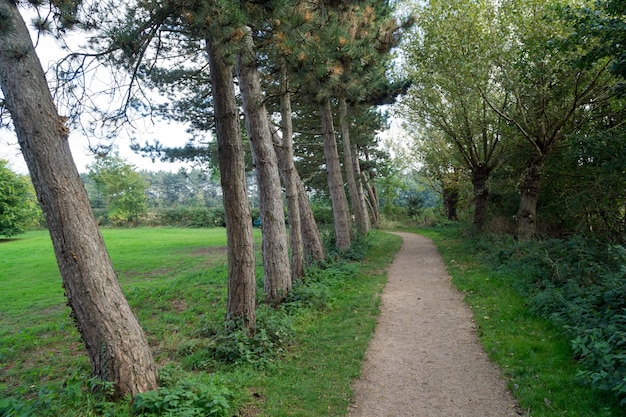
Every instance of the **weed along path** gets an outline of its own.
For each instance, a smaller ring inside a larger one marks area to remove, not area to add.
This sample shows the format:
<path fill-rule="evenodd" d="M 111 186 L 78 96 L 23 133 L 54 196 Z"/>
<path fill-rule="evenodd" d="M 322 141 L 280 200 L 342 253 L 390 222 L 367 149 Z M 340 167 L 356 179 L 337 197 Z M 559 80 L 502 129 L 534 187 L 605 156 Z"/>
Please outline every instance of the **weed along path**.
<path fill-rule="evenodd" d="M 452 285 L 442 259 L 433 242 L 423 236 L 407 233 L 396 233 L 403 238 L 403 244 L 388 272 L 388 281 L 382 295 L 381 313 L 363 365 L 361 377 L 353 383 L 354 396 L 349 412 L 349 417 L 500 417 L 517 416 L 521 414 L 500 373 L 479 344 L 473 325 L 471 309 L 463 302 L 462 296 Z"/>

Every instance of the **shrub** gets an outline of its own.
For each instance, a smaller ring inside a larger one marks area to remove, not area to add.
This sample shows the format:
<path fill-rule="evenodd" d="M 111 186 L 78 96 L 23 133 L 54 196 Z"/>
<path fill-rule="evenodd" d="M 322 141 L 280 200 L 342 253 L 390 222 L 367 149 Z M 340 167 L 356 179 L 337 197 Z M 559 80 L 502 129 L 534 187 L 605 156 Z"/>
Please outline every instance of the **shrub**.
<path fill-rule="evenodd" d="M 530 298 L 529 305 L 532 311 L 551 320 L 563 328 L 570 338 L 575 357 L 581 367 L 578 374 L 579 380 L 595 389 L 612 393 L 620 400 L 622 405 L 626 405 L 626 316 L 626 248 L 620 245 L 607 245 L 594 240 L 573 237 L 567 240 L 552 239 L 543 241 L 528 242 L 500 241 L 497 246 L 499 251 L 491 251 L 495 243 L 483 239 L 482 246 L 474 241 L 473 246 L 482 249 L 488 259 L 498 267 L 514 272 L 519 279 L 513 284 Z"/>
<path fill-rule="evenodd" d="M 139 394 L 134 397 L 132 408 L 133 415 L 140 417 L 155 417 L 169 415 L 173 416 L 196 417 L 214 416 L 219 417 L 231 417 L 231 402 L 234 396 L 227 388 L 195 380 L 184 380 L 173 386 L 164 386 L 157 390 Z"/>
<path fill-rule="evenodd" d="M 216 328 L 215 323 L 204 327 L 199 335 L 205 338 L 204 342 L 199 342 L 189 347 L 189 356 L 185 361 L 192 369 L 200 369 L 210 367 L 217 362 L 229 364 L 250 364 L 263 367 L 280 356 L 293 337 L 293 330 L 291 318 L 285 310 L 277 310 L 262 304 L 257 310 L 256 331 L 252 334 L 244 327 L 241 320 L 231 320 Z"/>
<path fill-rule="evenodd" d="M 162 209 L 157 211 L 156 220 L 157 225 L 165 226 L 197 228 L 204 227 L 222 227 L 225 223 L 224 212 L 223 208 L 219 207 L 210 208 L 202 207 L 188 208 L 190 207 L 178 207 L 180 208 Z"/>
<path fill-rule="evenodd" d="M 326 204 L 322 204 L 316 203 L 311 206 L 315 220 L 318 225 L 331 225 L 334 223 L 334 219 L 331 205 Z"/>

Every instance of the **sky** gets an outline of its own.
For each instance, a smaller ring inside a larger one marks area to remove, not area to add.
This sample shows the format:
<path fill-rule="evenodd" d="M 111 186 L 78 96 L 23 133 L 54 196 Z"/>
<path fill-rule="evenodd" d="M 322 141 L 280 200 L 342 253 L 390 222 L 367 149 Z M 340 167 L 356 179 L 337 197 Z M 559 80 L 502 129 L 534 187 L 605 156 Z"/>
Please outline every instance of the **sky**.
<path fill-rule="evenodd" d="M 130 149 L 131 137 L 136 139 L 140 145 L 157 140 L 166 147 L 183 146 L 191 138 L 184 125 L 174 122 L 170 123 L 146 118 L 137 122 L 133 127 L 127 126 L 121 130 L 120 135 L 115 139 L 113 152 L 117 152 L 119 156 L 135 166 L 139 170 L 160 171 L 177 171 L 183 167 L 189 167 L 182 163 L 171 163 L 155 161 L 137 154 Z M 71 151 L 79 172 L 84 173 L 88 171 L 88 166 L 94 162 L 95 157 L 88 148 L 98 142 L 92 138 L 88 138 L 80 130 L 74 129 L 70 131 L 69 140 Z M 15 134 L 12 130 L 0 128 L 0 159 L 9 160 L 11 169 L 22 174 L 28 174 L 27 168 L 17 142 Z M 37 53 L 44 69 L 49 68 L 58 60 L 66 55 L 54 38 L 49 36 L 37 38 L 37 33 L 32 33 L 33 42 L 37 44 Z M 399 122 L 395 120 L 389 130 L 379 134 L 384 147 L 391 151 L 393 142 L 406 142 L 407 133 L 402 129 Z M 79 44 L 85 40 L 77 35 L 75 40 L 66 38 L 66 42 Z M 35 14 L 22 11 L 27 25 Z M 110 78 L 105 74 L 100 74 L 98 82 Z M 114 108 L 117 103 L 105 103 L 105 107 Z M 52 75 L 47 74 L 49 83 Z"/>
<path fill-rule="evenodd" d="M 176 171 L 187 165 L 179 163 L 170 163 L 157 161 L 153 163 L 150 158 L 143 157 L 130 150 L 130 136 L 122 135 L 115 140 L 114 144 L 120 156 L 139 170 L 160 171 Z M 157 139 L 165 145 L 184 145 L 189 137 L 183 125 L 162 123 L 154 126 L 147 126 L 136 134 L 140 144 Z M 5 159 L 9 161 L 12 170 L 21 174 L 27 174 L 28 172 L 24 159 L 19 148 L 15 133 L 3 128 L 0 132 L 0 159 Z M 89 140 L 80 133 L 75 131 L 70 133 L 69 141 L 74 161 L 80 173 L 86 173 L 89 165 L 93 163 L 95 159 L 94 155 L 89 151 Z"/>
<path fill-rule="evenodd" d="M 168 171 L 177 171 L 185 165 L 181 163 L 166 163 L 158 161 L 153 163 L 150 158 L 146 158 L 137 154 L 130 149 L 131 137 L 136 138 L 139 144 L 143 145 L 146 141 L 151 142 L 157 140 L 165 146 L 183 146 L 188 140 L 191 135 L 186 132 L 186 128 L 183 124 L 154 121 L 145 119 L 137 122 L 134 128 L 127 126 L 114 141 L 115 151 L 123 158 L 140 169 L 155 171 L 163 170 Z M 18 145 L 15 133 L 9 129 L 0 128 L 0 159 L 8 160 L 12 170 L 21 174 L 29 173 Z M 70 132 L 69 141 L 72 155 L 80 173 L 87 172 L 87 168 L 95 159 L 94 155 L 89 151 L 90 139 L 78 130 L 74 129 Z M 66 55 L 52 36 L 38 37 L 33 31 L 32 37 L 38 55 L 44 69 L 50 68 L 53 63 Z M 21 9 L 22 14 L 28 26 L 35 13 Z M 107 107 L 112 107 L 116 103 L 107 103 Z M 78 35 L 76 42 L 83 42 Z M 52 77 L 47 74 L 49 83 Z M 67 42 L 72 42 L 71 37 Z M 94 142 L 93 137 L 90 142 Z"/>

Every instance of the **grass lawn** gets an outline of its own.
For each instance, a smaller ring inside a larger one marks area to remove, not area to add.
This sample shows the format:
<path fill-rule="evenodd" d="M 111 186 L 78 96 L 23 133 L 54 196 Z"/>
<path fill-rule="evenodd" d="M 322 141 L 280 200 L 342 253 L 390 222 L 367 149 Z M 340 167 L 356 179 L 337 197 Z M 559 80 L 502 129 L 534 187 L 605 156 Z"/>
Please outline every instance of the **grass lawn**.
<path fill-rule="evenodd" d="M 220 333 L 224 327 L 227 270 L 224 229 L 147 228 L 143 229 L 103 229 L 103 234 L 122 287 L 146 332 L 161 370 L 162 381 L 170 395 L 160 393 L 157 403 L 162 407 L 181 407 L 180 394 L 201 388 L 228 402 L 221 415 L 292 416 L 344 415 L 348 406 L 351 379 L 358 375 L 361 361 L 375 325 L 379 295 L 385 281 L 384 270 L 400 247 L 400 238 L 375 231 L 358 263 L 342 261 L 329 264 L 327 270 L 311 271 L 310 282 L 298 288 L 288 305 L 277 310 L 261 305 L 259 312 L 260 325 L 277 334 L 285 331 L 289 342 L 283 345 L 261 338 L 258 346 Z M 14 239 L 0 240 L 0 279 L 3 301 L 0 306 L 0 415 L 10 408 L 16 416 L 97 416 L 162 415 L 132 408 L 129 399 L 113 405 L 100 395 L 90 393 L 90 365 L 66 307 L 60 278 L 47 232 L 29 232 Z M 259 360 L 246 356 L 261 345 L 270 352 Z M 217 350 L 223 356 L 240 358 L 229 362 L 213 356 Z M 262 282 L 257 298 L 262 305 Z M 196 415 L 194 409 L 189 404 L 188 415 Z M 178 399 L 166 404 L 165 397 Z M 260 231 L 256 230 L 256 239 L 260 241 Z"/>

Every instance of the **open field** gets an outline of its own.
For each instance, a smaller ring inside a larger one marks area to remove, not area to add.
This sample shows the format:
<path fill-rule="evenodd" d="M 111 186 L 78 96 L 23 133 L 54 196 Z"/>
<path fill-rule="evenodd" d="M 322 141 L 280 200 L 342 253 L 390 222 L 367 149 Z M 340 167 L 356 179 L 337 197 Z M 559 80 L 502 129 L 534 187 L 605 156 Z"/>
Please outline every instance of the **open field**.
<path fill-rule="evenodd" d="M 327 269 L 310 271 L 309 283 L 301 287 L 283 308 L 276 310 L 262 304 L 262 294 L 258 293 L 260 326 L 268 328 L 267 334 L 285 334 L 286 344 L 280 345 L 269 339 L 257 344 L 233 340 L 223 334 L 226 293 L 226 239 L 224 229 L 193 229 L 156 228 L 152 229 L 104 229 L 103 234 L 122 287 L 148 336 L 161 370 L 163 382 L 171 390 L 190 384 L 213 387 L 227 399 L 229 412 L 252 413 L 261 416 L 297 416 L 342 415 L 347 410 L 351 379 L 358 375 L 362 358 L 375 324 L 379 295 L 385 280 L 384 269 L 399 248 L 400 238 L 382 233 L 374 233 L 368 245 L 361 244 L 362 254 L 353 254 L 360 262 L 337 262 L 327 265 Z M 14 239 L 0 241 L 0 270 L 3 301 L 0 305 L 0 416 L 7 405 L 25 410 L 21 415 L 124 416 L 133 415 L 129 400 L 111 405 L 102 395 L 90 394 L 90 365 L 66 307 L 60 278 L 47 232 L 31 232 Z M 134 415 L 145 415 L 134 409 Z"/>

